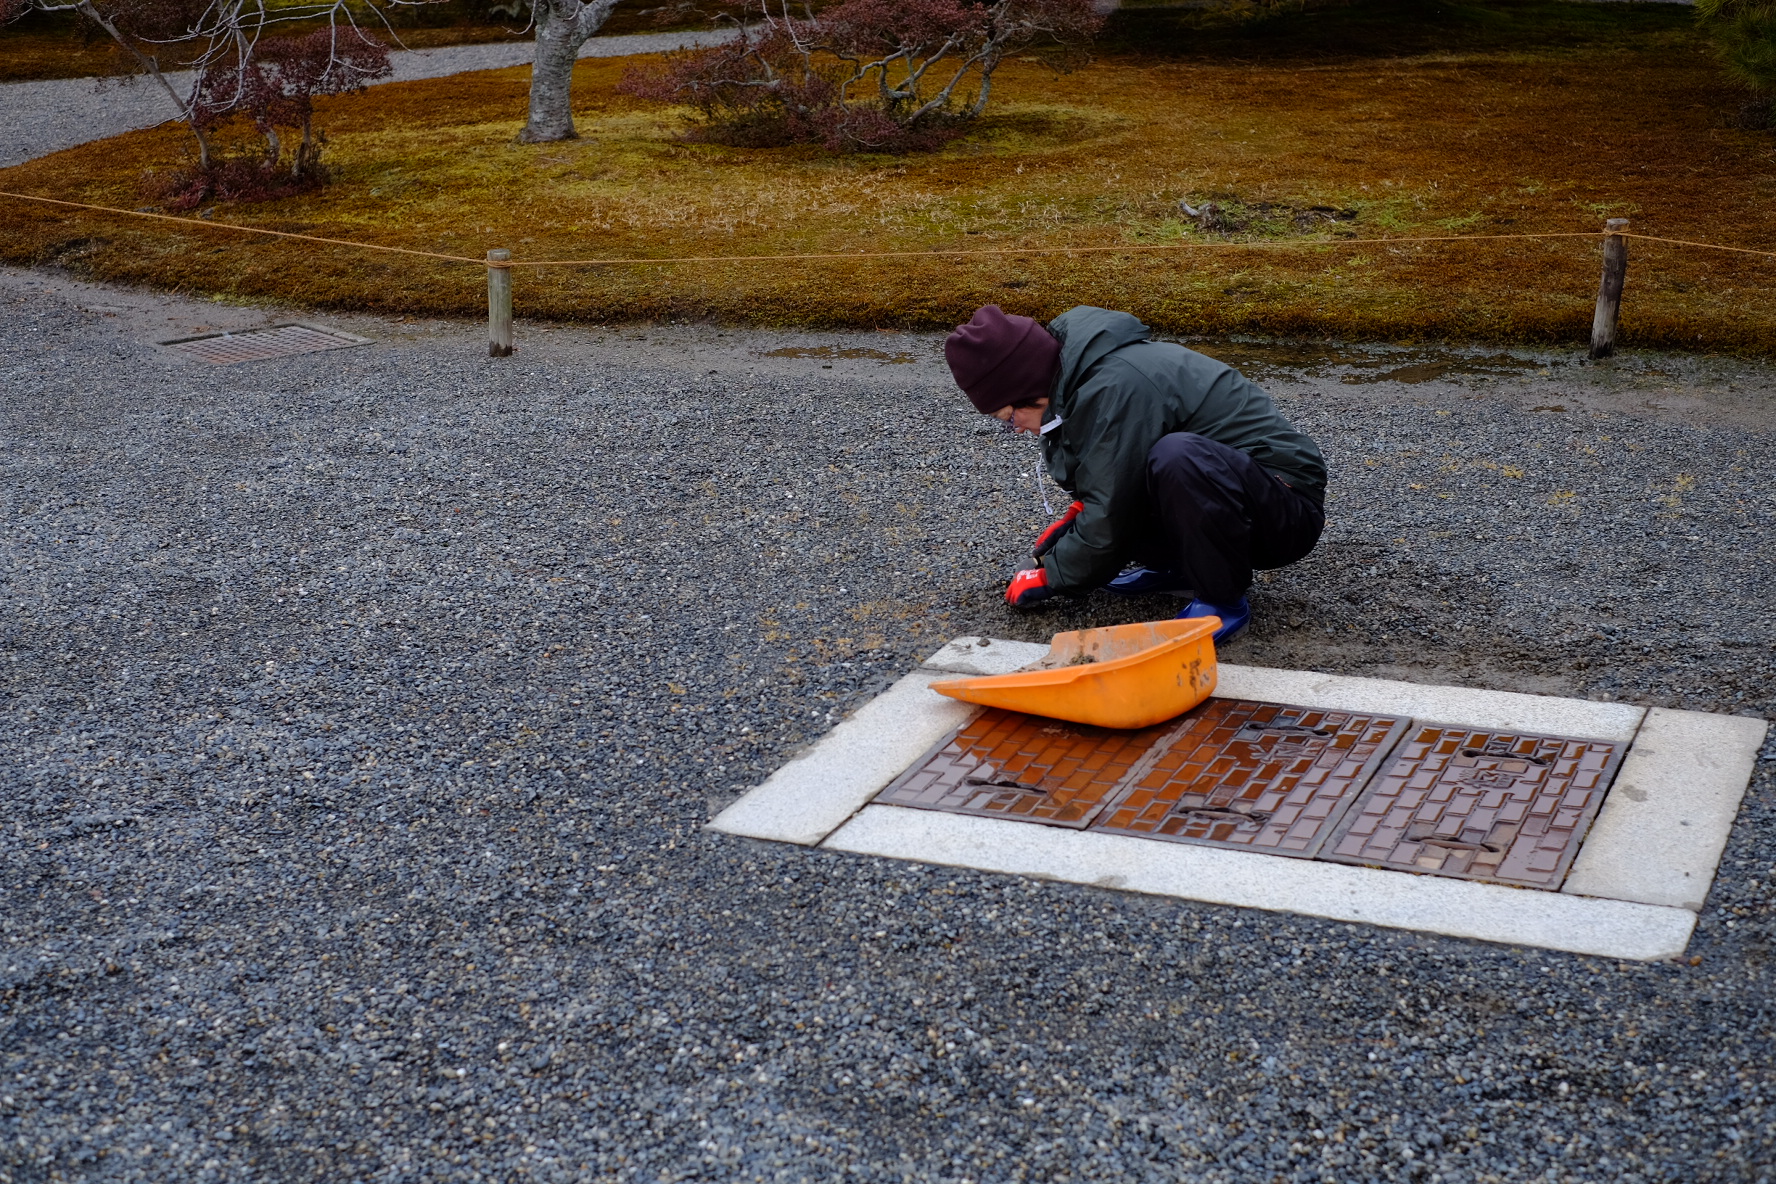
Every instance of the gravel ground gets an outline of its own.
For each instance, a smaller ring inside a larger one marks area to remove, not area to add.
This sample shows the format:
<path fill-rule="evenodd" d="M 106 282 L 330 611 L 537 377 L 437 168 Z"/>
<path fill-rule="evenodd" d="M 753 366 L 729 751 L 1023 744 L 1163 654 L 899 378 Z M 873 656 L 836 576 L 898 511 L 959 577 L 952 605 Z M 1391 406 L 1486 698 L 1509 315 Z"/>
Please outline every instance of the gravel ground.
<path fill-rule="evenodd" d="M 0 83 L 0 169 L 66 148 L 169 121 L 176 117 L 176 108 L 165 92 L 148 78 L 139 76 Z M 392 53 L 394 72 L 385 82 L 399 82 L 530 64 L 534 48 L 526 41 L 402 51 Z M 600 37 L 589 40 L 580 52 L 580 57 L 615 57 L 720 43 L 734 35 L 728 30 Z M 186 71 L 166 75 L 181 95 L 190 87 L 191 75 Z"/>
<path fill-rule="evenodd" d="M 933 336 L 769 334 L 710 326 L 521 329 L 518 357 L 490 362 L 479 326 L 328 318 L 374 346 L 211 370 L 144 343 L 181 331 L 264 322 L 273 313 L 119 292 L 11 270 L 0 274 L 12 337 L 0 395 L 5 794 L 0 861 L 0 1181 L 92 1180 L 1625 1181 L 1776 1180 L 1776 1048 L 1772 1048 L 1776 743 L 1766 749 L 1687 961 L 1643 966 L 739 841 L 700 829 L 714 811 L 952 634 L 1024 637 L 1174 609 L 1098 598 L 1040 616 L 1015 616 L 998 601 L 1002 581 L 1041 522 L 1028 442 L 987 430 L 945 382 Z M 1334 470 L 1330 529 L 1317 554 L 1257 587 L 1255 629 L 1230 660 L 1776 715 L 1770 570 L 1772 369 L 1717 360 L 1635 356 L 1601 369 L 1555 355 L 1235 345 L 1207 345 L 1247 364 L 1325 445 Z"/>

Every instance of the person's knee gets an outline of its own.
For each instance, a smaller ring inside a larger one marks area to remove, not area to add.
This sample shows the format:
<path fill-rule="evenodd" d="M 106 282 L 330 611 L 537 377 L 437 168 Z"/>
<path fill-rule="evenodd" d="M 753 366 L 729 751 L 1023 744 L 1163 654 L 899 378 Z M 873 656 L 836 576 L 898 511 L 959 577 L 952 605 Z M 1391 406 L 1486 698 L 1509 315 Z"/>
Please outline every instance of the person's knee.
<path fill-rule="evenodd" d="M 1300 561 L 1314 549 L 1321 537 L 1325 522 L 1323 511 L 1300 495 L 1291 490 L 1286 508 L 1291 512 L 1277 515 L 1267 523 L 1255 552 L 1253 566 L 1260 570 L 1278 569 Z"/>
<path fill-rule="evenodd" d="M 1161 437 L 1150 449 L 1147 460 L 1148 482 L 1151 489 L 1182 489 L 1195 490 L 1214 483 L 1214 474 L 1225 467 L 1216 453 L 1214 442 L 1198 434 L 1179 432 Z"/>
<path fill-rule="evenodd" d="M 1204 436 L 1188 432 L 1173 432 L 1160 437 L 1151 448 L 1149 454 L 1150 463 L 1172 463 L 1183 461 L 1199 464 L 1218 447 L 1215 442 Z"/>

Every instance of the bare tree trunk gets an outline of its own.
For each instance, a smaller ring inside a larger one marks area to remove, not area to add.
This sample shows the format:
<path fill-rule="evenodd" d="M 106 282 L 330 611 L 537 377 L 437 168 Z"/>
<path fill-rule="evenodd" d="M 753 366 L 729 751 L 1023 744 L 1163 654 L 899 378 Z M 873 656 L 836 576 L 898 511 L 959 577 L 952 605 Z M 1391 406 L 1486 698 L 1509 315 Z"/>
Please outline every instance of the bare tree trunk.
<path fill-rule="evenodd" d="M 990 95 L 992 74 L 997 65 L 997 61 L 989 61 L 982 64 L 980 87 L 976 102 L 969 109 L 967 114 L 970 119 L 978 118 L 987 106 Z"/>
<path fill-rule="evenodd" d="M 121 47 L 135 59 L 140 68 L 157 82 L 177 107 L 181 118 L 186 121 L 198 142 L 200 154 L 200 167 L 208 169 L 211 158 L 209 142 L 203 130 L 198 126 L 195 113 L 190 106 L 173 88 L 160 71 L 157 59 L 144 54 L 133 45 L 112 22 L 103 16 L 89 0 L 78 0 L 75 9 L 98 25 Z"/>
<path fill-rule="evenodd" d="M 603 23 L 617 0 L 533 0 L 537 31 L 527 124 L 518 137 L 521 142 L 550 142 L 577 138 L 571 111 L 571 79 L 579 49 Z"/>
<path fill-rule="evenodd" d="M 571 111 L 571 89 L 572 73 L 581 41 L 576 37 L 575 21 L 564 11 L 568 5 L 541 0 L 536 9 L 536 44 L 529 98 L 528 122 L 519 135 L 520 142 L 544 142 L 577 139 Z"/>
<path fill-rule="evenodd" d="M 312 124 L 312 113 L 305 114 L 302 126 L 302 138 L 297 150 L 292 170 L 292 178 L 300 180 L 307 176 L 311 167 L 318 163 L 318 147 L 315 142 Z"/>

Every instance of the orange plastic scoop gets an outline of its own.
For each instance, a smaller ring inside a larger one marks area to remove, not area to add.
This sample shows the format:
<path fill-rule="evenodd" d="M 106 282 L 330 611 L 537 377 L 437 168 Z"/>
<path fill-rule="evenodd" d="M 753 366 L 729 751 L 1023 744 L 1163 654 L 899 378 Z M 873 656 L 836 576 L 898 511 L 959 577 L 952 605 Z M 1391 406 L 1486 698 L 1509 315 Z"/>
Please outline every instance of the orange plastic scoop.
<path fill-rule="evenodd" d="M 933 691 L 960 700 L 1089 725 L 1128 729 L 1150 726 L 1173 718 L 1199 704 L 1213 692 L 1217 681 L 1217 664 L 1212 635 L 1222 622 L 1217 616 L 1157 621 L 1060 633 L 1053 636 L 1049 653 L 1031 668 L 1009 674 L 932 683 Z"/>

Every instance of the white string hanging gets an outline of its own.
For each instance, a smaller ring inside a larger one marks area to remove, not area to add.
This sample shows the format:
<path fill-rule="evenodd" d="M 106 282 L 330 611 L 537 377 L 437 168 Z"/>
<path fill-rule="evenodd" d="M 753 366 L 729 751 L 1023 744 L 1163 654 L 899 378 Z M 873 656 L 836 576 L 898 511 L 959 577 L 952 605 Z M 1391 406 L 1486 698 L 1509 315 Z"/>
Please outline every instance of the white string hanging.
<path fill-rule="evenodd" d="M 1035 469 L 1036 484 L 1040 500 L 1046 514 L 1052 517 L 1054 512 L 1046 492 L 1047 476 L 1046 462 L 1042 443 L 1039 438 L 1037 445 L 1037 459 Z M 1064 421 L 1063 417 L 1057 416 L 1040 427 L 1038 437 L 1045 437 L 1053 430 L 1061 426 Z"/>

